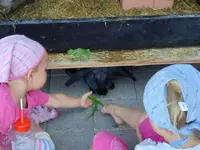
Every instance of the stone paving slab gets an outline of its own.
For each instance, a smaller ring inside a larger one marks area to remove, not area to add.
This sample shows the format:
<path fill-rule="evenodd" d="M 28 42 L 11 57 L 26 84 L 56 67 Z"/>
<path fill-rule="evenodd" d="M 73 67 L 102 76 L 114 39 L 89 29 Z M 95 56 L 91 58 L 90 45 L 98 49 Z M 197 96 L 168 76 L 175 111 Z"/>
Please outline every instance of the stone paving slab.
<path fill-rule="evenodd" d="M 91 108 L 87 109 L 59 109 L 59 116 L 56 120 L 49 121 L 47 125 L 45 124 L 42 126 L 46 126 L 48 131 L 51 135 L 55 143 L 58 150 L 87 150 L 92 143 L 94 133 L 105 129 L 121 137 L 128 145 L 130 150 L 134 150 L 135 145 L 137 144 L 137 140 L 136 135 L 134 130 L 127 126 L 121 126 L 117 127 L 115 123 L 111 117 L 107 115 L 103 116 L 99 110 L 92 119 L 86 120 L 86 117 L 92 112 Z M 143 105 L 142 100 L 143 90 L 145 85 L 151 76 L 156 72 L 155 69 L 137 68 L 134 74 L 138 80 L 134 83 L 132 80 L 125 78 L 121 78 L 115 81 L 115 89 L 109 91 L 109 93 L 105 96 L 96 96 L 104 103 L 116 103 L 131 106 L 137 108 L 138 106 L 143 110 Z M 69 77 L 70 76 L 66 75 L 64 70 L 52 70 L 51 75 L 52 73 L 50 85 L 50 93 L 55 93 L 59 92 L 65 93 L 71 96 L 80 96 L 84 93 L 88 91 L 88 87 L 83 80 L 76 82 L 69 87 L 66 87 L 65 84 Z M 47 90 L 46 86 L 43 90 Z"/>
<path fill-rule="evenodd" d="M 87 119 L 91 112 L 91 108 L 87 109 L 81 109 L 77 108 L 79 109 L 69 109 L 63 110 L 65 109 L 59 109 L 58 111 L 59 115 L 58 118 L 55 119 L 48 122 L 47 129 L 49 131 L 78 131 L 93 130 L 94 127 L 93 122 L 93 118 L 91 118 Z"/>
<path fill-rule="evenodd" d="M 89 148 L 92 144 L 92 142 L 94 134 L 92 130 L 85 131 L 81 132 L 67 132 L 64 130 L 60 130 L 59 132 L 51 131 L 49 131 L 50 135 L 51 135 L 56 147 L 56 150 L 89 150 Z"/>

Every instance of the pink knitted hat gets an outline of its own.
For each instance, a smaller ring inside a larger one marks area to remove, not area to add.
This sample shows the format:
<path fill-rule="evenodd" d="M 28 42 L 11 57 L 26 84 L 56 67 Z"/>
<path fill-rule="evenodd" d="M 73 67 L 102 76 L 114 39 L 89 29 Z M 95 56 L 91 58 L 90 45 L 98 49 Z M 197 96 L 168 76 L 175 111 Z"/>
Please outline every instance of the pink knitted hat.
<path fill-rule="evenodd" d="M 45 53 L 45 49 L 42 45 L 35 41 L 26 37 L 27 36 L 21 35 L 11 35 L 13 36 L 8 36 L 4 38 L 0 39 L 0 83 L 6 83 L 10 80 L 18 79 L 26 75 L 30 69 L 34 68 L 39 64 L 43 57 Z"/>

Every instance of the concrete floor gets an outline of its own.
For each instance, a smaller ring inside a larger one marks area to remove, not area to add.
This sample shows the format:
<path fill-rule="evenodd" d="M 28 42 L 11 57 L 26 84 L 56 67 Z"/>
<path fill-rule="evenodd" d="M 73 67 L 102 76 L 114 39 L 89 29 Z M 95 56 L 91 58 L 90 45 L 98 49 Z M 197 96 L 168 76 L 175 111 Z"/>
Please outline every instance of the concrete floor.
<path fill-rule="evenodd" d="M 96 113 L 95 116 L 88 120 L 86 118 L 91 112 L 91 108 L 89 109 L 60 109 L 58 118 L 47 123 L 43 124 L 43 126 L 51 135 L 55 143 L 57 150 L 88 150 L 90 145 L 92 144 L 92 140 L 95 133 L 101 130 L 107 130 L 119 136 L 128 144 L 129 150 L 134 150 L 135 145 L 137 144 L 137 140 L 136 135 L 134 130 L 127 126 L 116 127 L 116 125 L 110 116 L 104 116 L 99 112 Z M 137 67 L 134 72 L 137 79 L 135 83 L 131 80 L 126 78 L 119 78 L 115 83 L 115 89 L 110 91 L 105 97 L 101 96 L 96 96 L 104 103 L 117 103 L 134 107 L 139 107 L 144 110 L 142 99 L 142 97 L 145 85 L 152 75 L 164 66 L 150 66 L 148 67 Z M 84 92 L 88 91 L 87 85 L 81 80 L 68 87 L 65 86 L 65 83 L 69 77 L 65 74 L 64 70 L 53 70 L 51 74 L 50 85 L 50 89 L 44 88 L 45 91 L 50 91 L 50 93 L 62 92 L 72 96 L 81 96 Z"/>

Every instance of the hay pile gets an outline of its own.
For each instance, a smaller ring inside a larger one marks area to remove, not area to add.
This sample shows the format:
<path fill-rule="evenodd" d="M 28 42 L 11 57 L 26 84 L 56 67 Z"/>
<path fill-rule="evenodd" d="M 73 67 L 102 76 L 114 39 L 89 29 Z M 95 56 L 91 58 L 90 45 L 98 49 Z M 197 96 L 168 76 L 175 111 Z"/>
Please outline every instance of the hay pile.
<path fill-rule="evenodd" d="M 156 10 L 148 9 L 134 9 L 127 11 L 123 11 L 120 7 L 119 3 L 115 0 L 35 0 L 36 2 L 21 7 L 13 12 L 7 16 L 7 20 L 25 20 L 48 19 L 55 19 L 78 18 L 82 18 L 105 17 L 126 16 L 130 16 L 153 15 L 158 15 L 177 14 L 200 13 L 200 7 L 197 5 L 195 0 L 175 0 L 175 3 L 173 9 Z"/>

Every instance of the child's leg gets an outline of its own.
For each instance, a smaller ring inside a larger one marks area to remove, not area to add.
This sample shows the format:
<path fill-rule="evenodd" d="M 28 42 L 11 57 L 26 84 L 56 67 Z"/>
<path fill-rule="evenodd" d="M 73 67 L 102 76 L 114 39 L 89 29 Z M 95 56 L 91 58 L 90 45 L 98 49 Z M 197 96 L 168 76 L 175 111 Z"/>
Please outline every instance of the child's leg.
<path fill-rule="evenodd" d="M 50 136 L 47 132 L 39 132 L 35 134 L 36 142 L 36 150 L 55 150 L 55 146 Z"/>
<path fill-rule="evenodd" d="M 135 129 L 136 127 L 136 125 L 139 121 L 139 123 L 143 121 L 147 116 L 148 115 L 144 112 L 138 109 L 131 108 L 116 104 L 106 104 L 108 105 L 104 105 L 104 107 L 102 109 L 102 113 L 106 114 L 110 114 L 116 122 L 117 123 L 122 124 L 120 123 L 124 122 Z"/>
<path fill-rule="evenodd" d="M 108 104 L 103 107 L 102 112 L 106 114 L 111 114 L 114 119 L 118 121 L 120 120 L 123 121 L 136 130 L 136 133 L 138 137 L 138 140 L 141 141 L 145 139 L 149 139 L 149 138 L 156 142 L 164 142 L 165 140 L 162 136 L 158 135 L 153 129 L 150 122 L 148 117 L 146 113 L 141 111 L 142 110 L 131 108 L 125 107 L 121 105 L 113 104 Z"/>
<path fill-rule="evenodd" d="M 33 128 L 31 128 L 34 133 L 35 133 L 36 143 L 36 150 L 55 150 L 55 146 L 49 134 L 46 132 L 41 128 L 40 127 L 39 125 L 33 122 L 32 121 L 32 125 L 31 127 Z"/>

